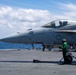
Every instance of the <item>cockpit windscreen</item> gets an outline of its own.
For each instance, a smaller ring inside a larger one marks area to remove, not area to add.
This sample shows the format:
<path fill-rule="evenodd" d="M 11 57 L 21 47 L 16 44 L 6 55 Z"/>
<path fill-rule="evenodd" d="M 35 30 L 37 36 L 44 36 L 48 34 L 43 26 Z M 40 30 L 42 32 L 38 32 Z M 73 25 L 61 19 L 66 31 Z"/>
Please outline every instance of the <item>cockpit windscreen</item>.
<path fill-rule="evenodd" d="M 68 21 L 66 20 L 55 20 L 51 22 L 47 24 L 46 24 L 43 26 L 41 27 L 48 27 L 55 28 L 59 28 L 64 26 L 68 24 Z"/>

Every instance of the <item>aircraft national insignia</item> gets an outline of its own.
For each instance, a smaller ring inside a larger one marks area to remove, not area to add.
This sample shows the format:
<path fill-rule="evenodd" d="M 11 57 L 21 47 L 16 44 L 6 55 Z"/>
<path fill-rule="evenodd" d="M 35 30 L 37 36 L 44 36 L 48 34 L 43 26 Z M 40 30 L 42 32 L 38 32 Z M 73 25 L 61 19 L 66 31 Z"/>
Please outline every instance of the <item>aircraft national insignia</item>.
<path fill-rule="evenodd" d="M 57 40 L 61 40 L 61 35 L 58 35 L 56 36 Z"/>

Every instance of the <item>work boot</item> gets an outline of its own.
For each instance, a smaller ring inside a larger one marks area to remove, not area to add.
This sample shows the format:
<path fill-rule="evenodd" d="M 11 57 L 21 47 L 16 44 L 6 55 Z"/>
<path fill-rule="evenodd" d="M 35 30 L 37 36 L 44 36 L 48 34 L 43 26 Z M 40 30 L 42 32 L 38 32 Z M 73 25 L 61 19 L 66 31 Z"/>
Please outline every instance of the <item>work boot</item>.
<path fill-rule="evenodd" d="M 64 65 L 67 63 L 65 62 L 61 63 Z"/>

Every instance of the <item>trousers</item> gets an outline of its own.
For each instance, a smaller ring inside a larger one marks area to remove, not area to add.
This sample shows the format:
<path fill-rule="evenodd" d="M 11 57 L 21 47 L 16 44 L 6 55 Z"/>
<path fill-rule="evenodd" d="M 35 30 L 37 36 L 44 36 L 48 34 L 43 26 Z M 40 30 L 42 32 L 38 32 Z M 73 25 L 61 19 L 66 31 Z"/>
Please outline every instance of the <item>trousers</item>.
<path fill-rule="evenodd" d="M 66 63 L 66 55 L 67 51 L 64 50 L 63 53 L 64 63 Z"/>

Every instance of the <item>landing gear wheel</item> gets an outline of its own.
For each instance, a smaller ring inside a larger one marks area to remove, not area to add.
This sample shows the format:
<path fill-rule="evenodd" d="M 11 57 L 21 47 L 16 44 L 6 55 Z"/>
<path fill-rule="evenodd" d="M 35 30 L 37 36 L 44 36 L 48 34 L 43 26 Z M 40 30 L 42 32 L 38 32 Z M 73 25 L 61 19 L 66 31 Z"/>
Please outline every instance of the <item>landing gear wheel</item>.
<path fill-rule="evenodd" d="M 43 52 L 45 49 L 45 47 L 43 47 Z"/>
<path fill-rule="evenodd" d="M 73 60 L 72 56 L 68 55 L 67 57 L 66 55 L 66 61 L 65 59 L 66 64 L 71 64 Z"/>
<path fill-rule="evenodd" d="M 41 50 L 45 51 L 45 45 L 43 45 L 43 49 Z"/>

